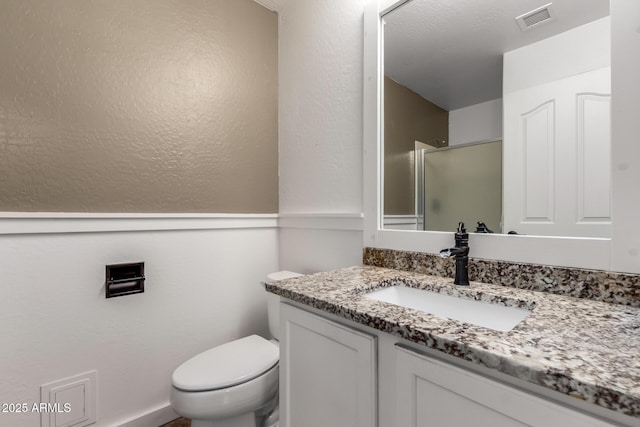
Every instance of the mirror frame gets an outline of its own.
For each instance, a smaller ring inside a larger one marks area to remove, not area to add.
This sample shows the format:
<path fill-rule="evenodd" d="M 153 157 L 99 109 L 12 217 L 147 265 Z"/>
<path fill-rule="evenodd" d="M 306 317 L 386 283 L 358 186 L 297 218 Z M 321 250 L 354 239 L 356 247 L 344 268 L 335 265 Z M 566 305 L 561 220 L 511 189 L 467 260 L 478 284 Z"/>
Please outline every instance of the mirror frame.
<path fill-rule="evenodd" d="M 637 141 L 640 134 L 640 122 L 636 117 L 640 107 L 640 85 L 636 77 L 640 72 L 640 3 L 635 0 L 610 0 L 612 31 L 612 197 L 613 222 L 611 238 L 552 237 L 487 234 L 470 234 L 470 256 L 476 258 L 625 272 L 640 273 L 640 145 Z M 386 230 L 382 228 L 383 196 L 382 117 L 383 113 L 383 33 L 382 16 L 410 0 L 368 0 L 364 13 L 363 101 L 363 149 L 364 217 L 363 246 L 368 247 L 431 253 L 435 254 L 454 243 L 453 232 Z"/>

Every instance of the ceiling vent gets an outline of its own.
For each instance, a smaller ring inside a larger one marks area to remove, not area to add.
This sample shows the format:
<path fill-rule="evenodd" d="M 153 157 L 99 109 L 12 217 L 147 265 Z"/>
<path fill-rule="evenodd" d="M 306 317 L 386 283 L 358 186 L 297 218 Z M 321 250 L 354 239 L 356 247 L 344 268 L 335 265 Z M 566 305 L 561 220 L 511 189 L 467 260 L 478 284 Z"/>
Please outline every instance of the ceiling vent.
<path fill-rule="evenodd" d="M 527 31 L 546 23 L 553 21 L 553 14 L 552 3 L 549 3 L 517 17 L 516 19 L 522 31 Z"/>

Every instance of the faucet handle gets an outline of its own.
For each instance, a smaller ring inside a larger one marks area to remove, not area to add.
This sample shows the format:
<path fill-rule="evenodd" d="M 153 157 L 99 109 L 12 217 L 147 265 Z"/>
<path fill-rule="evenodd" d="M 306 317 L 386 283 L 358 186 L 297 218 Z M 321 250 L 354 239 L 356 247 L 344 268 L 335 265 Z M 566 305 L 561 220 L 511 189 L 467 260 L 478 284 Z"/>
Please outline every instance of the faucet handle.
<path fill-rule="evenodd" d="M 476 233 L 494 233 L 491 229 L 490 230 L 484 222 L 478 221 L 477 224 Z"/>
<path fill-rule="evenodd" d="M 461 234 L 466 233 L 467 233 L 464 223 L 465 222 L 459 222 L 458 224 L 457 233 Z"/>
<path fill-rule="evenodd" d="M 450 248 L 446 249 L 441 250 L 439 254 L 440 256 L 441 257 L 445 259 L 449 258 L 452 254 L 452 249 Z"/>

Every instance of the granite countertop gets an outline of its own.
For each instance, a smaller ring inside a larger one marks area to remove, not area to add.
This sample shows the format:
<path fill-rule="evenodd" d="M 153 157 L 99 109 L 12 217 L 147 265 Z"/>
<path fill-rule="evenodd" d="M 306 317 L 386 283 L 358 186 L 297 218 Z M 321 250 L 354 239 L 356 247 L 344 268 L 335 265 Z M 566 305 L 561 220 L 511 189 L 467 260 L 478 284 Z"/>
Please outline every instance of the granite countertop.
<path fill-rule="evenodd" d="M 340 269 L 266 284 L 267 291 L 283 297 L 469 361 L 633 417 L 640 417 L 640 308 L 475 282 L 468 287 L 453 286 L 452 279 L 384 268 L 364 266 Z M 366 298 L 363 294 L 377 288 L 396 284 L 432 290 L 437 292 L 506 305 L 530 309 L 532 313 L 509 332 L 501 332 Z"/>

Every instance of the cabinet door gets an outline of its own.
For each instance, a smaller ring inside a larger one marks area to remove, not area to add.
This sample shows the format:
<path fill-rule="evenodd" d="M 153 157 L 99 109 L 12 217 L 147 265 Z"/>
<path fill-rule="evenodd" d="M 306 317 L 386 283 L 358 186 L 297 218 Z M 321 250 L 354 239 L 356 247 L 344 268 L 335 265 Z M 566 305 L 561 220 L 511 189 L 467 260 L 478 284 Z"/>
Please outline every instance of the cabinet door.
<path fill-rule="evenodd" d="M 438 427 L 481 426 L 504 427 L 518 426 L 563 427 L 570 426 L 593 427 L 603 427 L 612 425 L 576 411 L 490 379 L 396 345 L 396 372 L 397 376 L 396 411 L 396 427 Z"/>
<path fill-rule="evenodd" d="M 374 427 L 376 423 L 376 337 L 352 329 L 284 303 L 281 303 L 280 377 L 280 422 L 282 427 L 325 427 L 329 426 L 352 427 Z"/>

